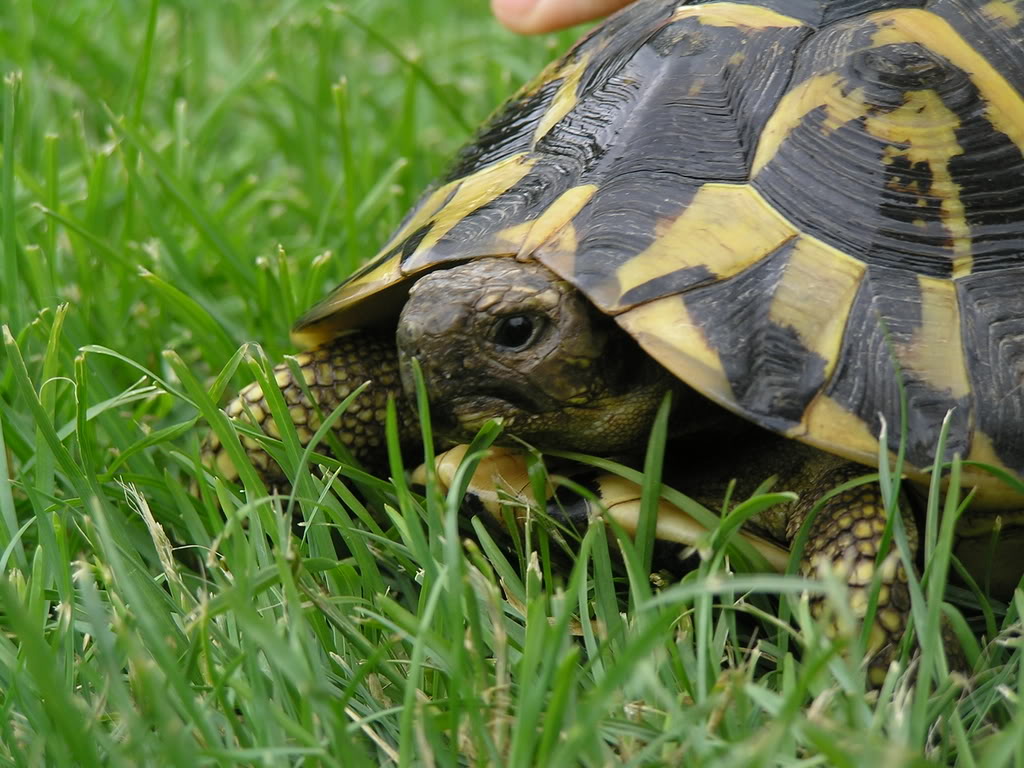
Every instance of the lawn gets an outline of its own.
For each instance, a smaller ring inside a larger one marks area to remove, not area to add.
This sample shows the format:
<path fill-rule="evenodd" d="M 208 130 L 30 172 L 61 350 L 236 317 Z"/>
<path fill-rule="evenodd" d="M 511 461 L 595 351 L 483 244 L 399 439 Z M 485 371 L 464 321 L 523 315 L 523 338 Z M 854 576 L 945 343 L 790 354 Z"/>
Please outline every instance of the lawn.
<path fill-rule="evenodd" d="M 304 471 L 291 496 L 272 498 L 251 479 L 242 490 L 204 478 L 194 496 L 200 441 L 219 403 L 292 349 L 287 331 L 298 314 L 374 253 L 424 187 L 485 116 L 573 39 L 573 34 L 525 40 L 498 29 L 482 0 L 216 0 L 7 0 L 0 8 L 0 315 L 4 328 L 0 372 L 0 765 L 607 766 L 615 765 L 758 766 L 1024 766 L 1024 702 L 1019 695 L 1021 602 L 966 614 L 985 632 L 982 656 L 971 679 L 947 674 L 936 641 L 950 530 L 937 540 L 938 563 L 915 598 L 915 621 L 929 629 L 916 664 L 912 642 L 880 691 L 867 693 L 856 650 L 862 635 L 835 583 L 816 587 L 835 602 L 834 638 L 810 617 L 802 580 L 741 572 L 715 537 L 699 567 L 679 583 L 652 583 L 643 567 L 647 547 L 624 544 L 626 566 L 613 554 L 616 532 L 596 523 L 576 542 L 534 525 L 508 544 L 481 525 L 459 520 L 459 495 L 413 494 L 396 466 L 391 480 Z"/>

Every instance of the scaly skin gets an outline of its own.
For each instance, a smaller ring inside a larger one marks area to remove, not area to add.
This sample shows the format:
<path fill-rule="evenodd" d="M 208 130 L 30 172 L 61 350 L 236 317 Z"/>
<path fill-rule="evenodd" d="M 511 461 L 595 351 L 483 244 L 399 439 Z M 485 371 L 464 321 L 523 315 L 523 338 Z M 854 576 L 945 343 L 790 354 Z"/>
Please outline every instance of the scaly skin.
<path fill-rule="evenodd" d="M 681 487 L 711 509 L 718 508 L 737 467 L 746 468 L 735 485 L 733 498 L 743 500 L 753 493 L 764 477 L 777 476 L 774 490 L 796 491 L 800 498 L 792 504 L 775 506 L 757 515 L 752 526 L 772 539 L 790 546 L 815 506 L 833 490 L 870 472 L 867 468 L 807 445 L 749 426 L 743 435 L 728 440 L 732 462 L 722 466 L 720 458 L 727 450 L 712 451 L 697 459 L 688 461 L 688 475 Z M 876 561 L 887 518 L 879 483 L 868 481 L 825 499 L 813 520 L 803 552 L 800 573 L 810 578 L 820 577 L 827 568 L 848 585 L 853 614 L 861 618 L 866 614 Z M 910 605 L 908 575 L 893 545 L 881 566 L 883 573 L 868 650 L 871 655 L 869 674 L 873 685 L 880 685 L 906 628 Z M 914 501 L 906 492 L 899 500 L 911 556 L 917 558 L 919 532 L 912 512 Z M 827 607 L 820 597 L 811 600 L 812 613 L 820 616 Z M 668 482 L 677 485 L 676 477 L 668 477 Z"/>
<path fill-rule="evenodd" d="M 334 424 L 333 429 L 341 444 L 369 469 L 380 471 L 386 467 L 384 424 L 388 397 L 395 398 L 399 421 L 399 434 L 405 443 L 413 442 L 418 434 L 418 422 L 401 386 L 395 345 L 390 334 L 359 332 L 339 337 L 329 344 L 295 355 L 309 393 L 316 400 L 317 408 L 294 379 L 289 366 L 282 364 L 274 368 L 276 384 L 280 387 L 301 443 L 307 445 L 321 424 L 320 414 L 326 417 L 363 382 L 371 382 Z M 255 383 L 246 386 L 225 410 L 232 419 L 257 425 L 269 436 L 279 438 L 280 432 L 272 417 L 269 405 L 260 386 Z M 250 460 L 270 486 L 288 483 L 280 468 L 253 438 L 242 437 L 242 443 Z M 238 473 L 216 435 L 211 433 L 203 447 L 203 461 L 208 466 L 215 467 L 229 480 L 237 479 Z M 317 450 L 329 453 L 324 442 Z"/>

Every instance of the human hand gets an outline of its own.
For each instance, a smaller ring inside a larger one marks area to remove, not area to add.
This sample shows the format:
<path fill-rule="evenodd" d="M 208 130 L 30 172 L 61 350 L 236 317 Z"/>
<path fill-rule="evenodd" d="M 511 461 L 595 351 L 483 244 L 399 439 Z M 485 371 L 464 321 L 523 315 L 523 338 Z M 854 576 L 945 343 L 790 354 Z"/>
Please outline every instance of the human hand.
<path fill-rule="evenodd" d="M 555 30 L 604 16 L 629 4 L 633 0 L 491 0 L 492 11 L 502 24 L 513 31 L 523 34 L 533 34 Z"/>

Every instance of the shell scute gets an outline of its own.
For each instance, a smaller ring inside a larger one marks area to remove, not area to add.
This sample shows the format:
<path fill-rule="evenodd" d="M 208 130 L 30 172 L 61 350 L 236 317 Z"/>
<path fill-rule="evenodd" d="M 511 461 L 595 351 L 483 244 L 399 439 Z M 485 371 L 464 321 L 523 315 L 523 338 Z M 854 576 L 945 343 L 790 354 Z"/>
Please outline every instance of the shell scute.
<path fill-rule="evenodd" d="M 975 431 L 985 436 L 989 451 L 999 460 L 993 463 L 1010 469 L 1019 476 L 1024 476 L 1024 350 L 1024 265 L 1019 264 L 1024 257 L 1019 256 L 1017 266 L 1003 270 L 973 274 L 958 281 L 957 286 L 963 323 L 963 345 L 967 359 L 967 369 L 976 403 Z"/>

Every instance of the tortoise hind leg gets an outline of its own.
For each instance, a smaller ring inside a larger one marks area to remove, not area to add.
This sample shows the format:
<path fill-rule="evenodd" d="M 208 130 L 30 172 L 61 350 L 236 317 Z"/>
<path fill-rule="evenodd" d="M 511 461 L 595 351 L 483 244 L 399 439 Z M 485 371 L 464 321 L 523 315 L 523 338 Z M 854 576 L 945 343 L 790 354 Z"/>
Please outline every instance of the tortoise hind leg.
<path fill-rule="evenodd" d="M 848 585 L 852 611 L 859 620 L 866 616 L 879 553 L 887 521 L 885 505 L 879 483 L 868 482 L 842 491 L 824 500 L 811 524 L 801 563 L 801 571 L 808 577 L 820 577 L 828 569 Z M 894 544 L 881 563 L 881 577 L 873 623 L 867 649 L 871 658 L 869 675 L 872 685 L 880 685 L 906 628 L 910 609 L 910 597 L 907 571 Z M 794 505 L 787 526 L 787 539 L 792 542 L 809 514 L 821 499 L 838 487 L 865 474 L 867 470 L 862 466 L 835 458 L 832 466 L 818 472 L 808 488 L 801 489 L 801 500 Z M 918 529 L 909 508 L 909 500 L 903 497 L 900 506 L 911 556 L 916 558 L 918 549 Z M 815 605 L 815 613 L 820 614 L 824 606 L 820 599 Z"/>
<path fill-rule="evenodd" d="M 283 364 L 274 367 L 274 380 L 280 389 L 301 443 L 306 446 L 321 425 L 320 415 L 326 417 L 364 382 L 371 382 L 332 426 L 335 435 L 354 457 L 370 469 L 381 469 L 386 466 L 385 417 L 388 397 L 394 397 L 398 408 L 400 437 L 406 442 L 417 435 L 416 418 L 402 390 L 393 334 L 358 332 L 338 337 L 329 343 L 296 355 L 305 386 L 294 379 L 290 366 Z M 257 425 L 269 437 L 280 438 L 280 430 L 273 418 L 265 394 L 257 383 L 244 388 L 224 409 L 233 420 Z M 282 471 L 258 441 L 243 435 L 241 439 L 248 458 L 269 485 L 279 485 L 287 480 Z M 203 464 L 218 470 L 229 480 L 237 479 L 238 473 L 216 435 L 211 433 L 202 446 Z M 327 451 L 322 443 L 317 449 Z"/>

